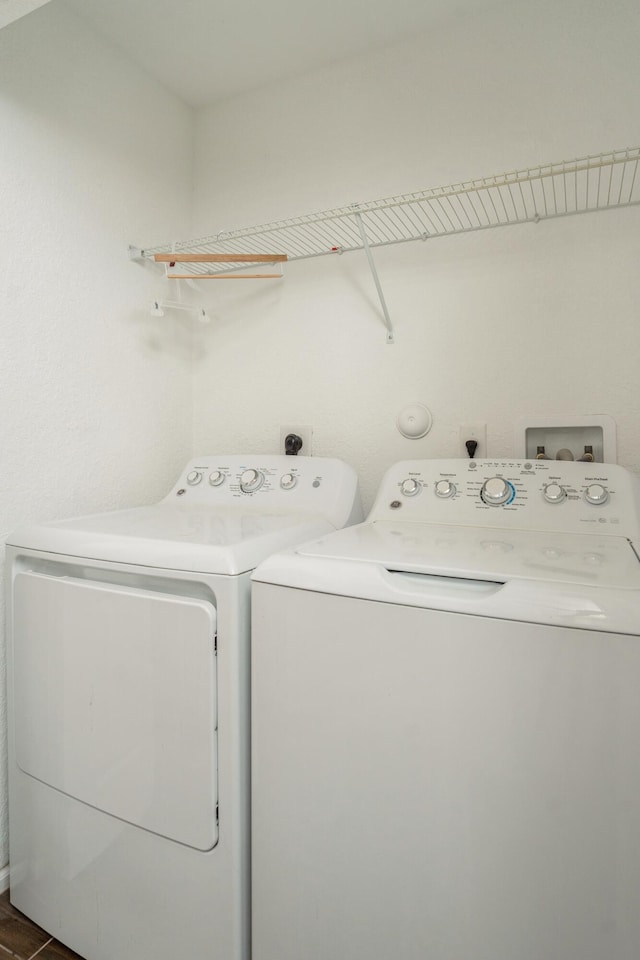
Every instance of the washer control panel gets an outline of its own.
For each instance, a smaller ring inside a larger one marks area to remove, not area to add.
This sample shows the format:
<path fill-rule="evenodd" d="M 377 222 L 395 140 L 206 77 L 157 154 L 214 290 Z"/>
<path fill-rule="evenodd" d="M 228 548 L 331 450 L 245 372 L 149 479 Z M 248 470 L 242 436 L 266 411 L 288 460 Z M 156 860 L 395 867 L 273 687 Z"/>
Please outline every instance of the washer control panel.
<path fill-rule="evenodd" d="M 277 455 L 227 455 L 200 458 L 188 463 L 165 502 L 213 507 L 237 504 L 248 510 L 312 512 L 330 516 L 334 510 L 339 519 L 335 526 L 343 526 L 347 520 L 342 519 L 345 513 L 352 518 L 349 522 L 358 522 L 363 518 L 356 474 L 351 467 L 339 460 L 329 458 Z"/>
<path fill-rule="evenodd" d="M 640 539 L 640 480 L 619 465 L 563 461 L 503 460 L 484 459 L 480 460 L 440 460 L 402 461 L 387 471 L 368 520 L 396 518 L 426 522 L 480 525 L 569 532 L 587 532 L 591 530 L 636 540 Z"/>

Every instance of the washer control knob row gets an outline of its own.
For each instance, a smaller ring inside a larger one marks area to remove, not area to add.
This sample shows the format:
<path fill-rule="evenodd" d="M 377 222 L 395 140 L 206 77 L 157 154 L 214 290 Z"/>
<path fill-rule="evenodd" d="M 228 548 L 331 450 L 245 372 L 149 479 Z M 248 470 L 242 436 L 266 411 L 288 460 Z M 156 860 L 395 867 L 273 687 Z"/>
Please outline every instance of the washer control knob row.
<path fill-rule="evenodd" d="M 438 498 L 446 499 L 454 496 L 457 491 L 454 483 L 445 479 L 437 481 L 434 488 L 435 494 Z"/>
<path fill-rule="evenodd" d="M 247 469 L 240 475 L 240 487 L 243 492 L 248 493 L 256 491 L 261 487 L 264 481 L 264 476 L 262 472 L 256 469 Z"/>
<path fill-rule="evenodd" d="M 193 470 L 187 476 L 187 483 L 190 485 L 196 485 L 200 483 L 202 479 L 203 475 L 203 471 Z"/>
<path fill-rule="evenodd" d="M 289 472 L 288 474 L 284 474 L 281 478 L 280 483 L 281 488 L 285 490 L 291 490 L 296 486 L 297 482 L 297 477 Z"/>
<path fill-rule="evenodd" d="M 554 482 L 550 482 L 544 487 L 543 494 L 545 500 L 549 503 L 560 503 L 567 497 L 566 489 L 559 484 Z"/>
<path fill-rule="evenodd" d="M 481 497 L 483 501 L 489 505 L 497 506 L 502 505 L 508 501 L 513 495 L 513 490 L 511 486 L 507 481 L 500 477 L 494 477 L 485 481 L 481 489 Z"/>
<path fill-rule="evenodd" d="M 411 497 L 417 495 L 421 488 L 420 482 L 412 478 L 407 478 L 402 481 L 400 486 L 401 492 L 404 496 Z"/>
<path fill-rule="evenodd" d="M 597 483 L 593 483 L 586 487 L 584 495 L 585 499 L 589 504 L 596 505 L 604 505 L 609 499 L 609 492 L 605 487 Z"/>
<path fill-rule="evenodd" d="M 225 476 L 223 472 L 218 470 L 212 472 L 209 476 L 209 484 L 215 487 L 220 486 L 224 482 Z"/>

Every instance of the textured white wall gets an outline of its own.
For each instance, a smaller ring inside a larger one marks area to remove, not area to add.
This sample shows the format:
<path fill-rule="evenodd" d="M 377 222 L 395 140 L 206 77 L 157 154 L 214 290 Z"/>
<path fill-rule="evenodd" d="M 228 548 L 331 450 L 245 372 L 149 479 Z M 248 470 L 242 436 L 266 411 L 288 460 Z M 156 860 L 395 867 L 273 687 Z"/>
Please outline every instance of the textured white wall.
<path fill-rule="evenodd" d="M 50 0 L 2 0 L 0 7 L 0 28 L 1 28 L 26 15 L 48 2 Z"/>
<path fill-rule="evenodd" d="M 640 210 L 636 208 L 374 251 L 397 336 L 396 345 L 386 346 L 375 290 L 361 253 L 288 265 L 284 282 L 211 284 L 206 290 L 216 322 L 199 336 L 195 377 L 195 447 L 202 450 L 276 450 L 280 423 L 308 423 L 314 426 L 314 454 L 344 456 L 359 470 L 368 504 L 384 469 L 397 458 L 457 455 L 460 422 L 486 421 L 490 455 L 513 455 L 513 427 L 518 418 L 605 413 L 617 420 L 619 462 L 640 471 L 640 390 L 636 361 L 640 350 L 639 299 Z M 512 2 L 441 28 L 407 43 L 197 112 L 195 235 L 257 223 L 638 143 L 640 8 L 634 0 L 603 4 L 598 0 L 542 0 L 538 4 Z M 424 401 L 434 413 L 433 431 L 422 441 L 404 440 L 395 428 L 395 415 L 406 403 Z"/>
<path fill-rule="evenodd" d="M 35 518 L 55 518 L 156 500 L 170 488 L 181 465 L 191 455 L 191 380 L 190 325 L 151 319 L 146 308 L 152 286 L 144 269 L 126 259 L 126 243 L 184 234 L 188 226 L 191 181 L 192 119 L 190 111 L 103 44 L 63 7 L 53 3 L 0 31 L 0 234 L 3 262 L 0 277 L 2 348 L 0 355 L 0 532 L 3 538 L 18 525 Z M 6 800 L 0 799 L 0 863 L 6 862 Z M 4 798 L 5 717 L 0 714 L 0 798 Z"/>

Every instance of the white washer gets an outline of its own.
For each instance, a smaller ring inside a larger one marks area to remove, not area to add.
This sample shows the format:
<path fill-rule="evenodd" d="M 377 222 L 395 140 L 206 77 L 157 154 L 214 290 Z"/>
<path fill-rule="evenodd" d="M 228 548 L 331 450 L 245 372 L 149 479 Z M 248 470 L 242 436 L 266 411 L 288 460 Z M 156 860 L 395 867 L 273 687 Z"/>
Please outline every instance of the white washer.
<path fill-rule="evenodd" d="M 252 662 L 253 960 L 638 960 L 640 947 L 640 510 L 637 481 L 621 467 L 600 464 L 512 461 L 412 461 L 395 465 L 385 477 L 368 521 L 269 559 L 254 573 Z"/>
<path fill-rule="evenodd" d="M 249 671 L 250 571 L 271 552 L 362 519 L 354 470 L 339 461 L 320 458 L 236 455 L 198 458 L 187 466 L 174 489 L 161 504 L 21 529 L 8 539 L 9 739 L 11 903 L 88 960 L 174 960 L 181 956 L 213 960 L 247 960 L 250 954 L 249 881 Z"/>

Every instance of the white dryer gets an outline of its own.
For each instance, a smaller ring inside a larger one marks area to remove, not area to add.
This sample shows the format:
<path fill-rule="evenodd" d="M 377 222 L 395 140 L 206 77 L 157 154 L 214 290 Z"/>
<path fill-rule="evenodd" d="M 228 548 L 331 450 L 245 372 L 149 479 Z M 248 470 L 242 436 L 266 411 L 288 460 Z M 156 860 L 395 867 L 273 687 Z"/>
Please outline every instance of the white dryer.
<path fill-rule="evenodd" d="M 637 481 L 620 466 L 544 461 L 478 461 L 401 462 L 387 473 L 368 521 L 271 558 L 254 572 L 252 652 L 253 960 L 638 960 L 640 947 L 640 506 Z"/>
<path fill-rule="evenodd" d="M 9 537 L 8 558 L 10 857 L 11 903 L 88 960 L 173 960 L 182 956 L 210 960 L 247 960 L 250 954 L 249 805 L 249 671 L 250 571 L 271 552 L 362 519 L 356 480 L 353 470 L 340 461 L 319 458 L 233 455 L 200 458 L 188 464 L 172 492 L 158 505 L 25 528 Z"/>

